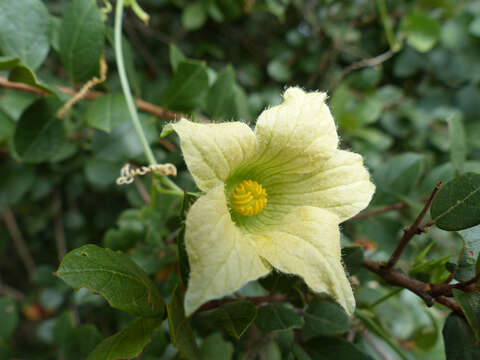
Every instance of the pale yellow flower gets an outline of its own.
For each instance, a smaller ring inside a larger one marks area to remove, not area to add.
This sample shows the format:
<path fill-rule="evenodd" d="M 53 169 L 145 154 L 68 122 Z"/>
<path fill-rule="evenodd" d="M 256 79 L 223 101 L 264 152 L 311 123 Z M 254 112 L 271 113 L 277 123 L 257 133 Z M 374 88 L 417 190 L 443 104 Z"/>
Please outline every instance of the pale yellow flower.
<path fill-rule="evenodd" d="M 284 103 L 261 112 L 253 132 L 246 124 L 239 122 L 212 124 L 193 123 L 185 119 L 165 127 L 163 135 L 173 131 L 179 135 L 186 164 L 199 188 L 205 193 L 193 205 L 187 214 L 185 240 L 190 266 L 190 277 L 185 300 L 186 315 L 193 313 L 204 302 L 230 294 L 251 281 L 266 275 L 274 268 L 283 272 L 300 276 L 313 291 L 330 293 L 351 315 L 355 307 L 355 300 L 341 260 L 339 223 L 351 217 L 367 206 L 374 192 L 374 186 L 359 154 L 337 149 L 338 139 L 335 124 L 325 101 L 326 94 L 318 92 L 306 93 L 299 88 L 290 88 L 284 93 Z"/>

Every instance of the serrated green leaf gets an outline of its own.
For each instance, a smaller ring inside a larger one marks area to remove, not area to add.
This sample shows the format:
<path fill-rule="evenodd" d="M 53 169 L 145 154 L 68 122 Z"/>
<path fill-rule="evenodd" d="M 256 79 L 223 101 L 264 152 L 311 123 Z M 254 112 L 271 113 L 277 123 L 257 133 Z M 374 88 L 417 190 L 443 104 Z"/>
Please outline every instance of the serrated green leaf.
<path fill-rule="evenodd" d="M 18 311 L 16 307 L 15 302 L 11 299 L 7 297 L 2 297 L 0 300 L 0 319 L 2 319 L 0 326 L 0 339 L 2 338 L 6 340 L 15 330 L 17 326 L 18 322 Z"/>
<path fill-rule="evenodd" d="M 433 220 L 438 227 L 444 230 L 454 231 L 468 228 L 480 224 L 480 174 L 470 173 L 465 174 L 443 185 L 432 203 L 430 214 Z"/>
<path fill-rule="evenodd" d="M 452 289 L 453 294 L 459 305 L 462 309 L 468 322 L 471 327 L 478 342 L 480 333 L 480 293 L 474 292 L 467 293 L 457 289 Z"/>
<path fill-rule="evenodd" d="M 163 319 L 161 318 L 154 318 L 150 319 L 146 318 L 140 318 L 129 324 L 125 329 L 105 339 L 95 347 L 86 360 L 109 360 L 132 359 L 140 355 L 147 344 L 150 343 L 153 332 L 161 326 Z"/>
<path fill-rule="evenodd" d="M 470 327 L 462 317 L 452 312 L 447 319 L 442 331 L 445 345 L 446 360 L 475 360 L 480 358 L 480 349 L 478 344 Z"/>
<path fill-rule="evenodd" d="M 231 335 L 239 339 L 254 321 L 257 313 L 255 306 L 250 301 L 235 301 L 223 305 L 213 310 L 203 312 L 197 315 L 197 320 L 198 320 L 209 327 L 218 329 L 222 329 Z"/>
<path fill-rule="evenodd" d="M 195 30 L 201 27 L 205 22 L 207 17 L 206 10 L 204 6 L 202 1 L 197 1 L 187 5 L 184 9 L 182 16 L 182 24 L 185 29 L 190 30 Z"/>
<path fill-rule="evenodd" d="M 86 81 L 98 74 L 99 68 L 99 62 L 104 46 L 104 26 L 101 14 L 95 2 L 88 0 L 74 0 L 70 2 L 64 15 L 60 33 L 60 57 L 71 82 L 74 83 Z"/>
<path fill-rule="evenodd" d="M 407 43 L 421 52 L 427 52 L 434 46 L 437 41 L 440 34 L 440 27 L 436 20 L 424 13 L 418 11 L 414 11 L 406 16 L 403 20 L 402 25 L 403 30 L 407 33 Z"/>
<path fill-rule="evenodd" d="M 452 114 L 447 120 L 449 132 L 450 148 L 450 155 L 453 166 L 457 175 L 461 174 L 463 170 L 466 161 L 467 153 L 467 148 L 465 131 L 464 127 L 463 122 L 459 114 Z"/>
<path fill-rule="evenodd" d="M 50 48 L 48 36 L 50 17 L 47 9 L 43 2 L 39 0 L 0 0 L 0 49 L 3 54 L 9 56 L 18 57 L 23 64 L 35 70 L 42 64 L 48 53 Z"/>
<path fill-rule="evenodd" d="M 0 70 L 7 70 L 12 68 L 16 66 L 19 62 L 20 61 L 18 57 L 2 56 L 0 56 Z"/>
<path fill-rule="evenodd" d="M 313 338 L 321 336 L 336 336 L 347 332 L 350 326 L 350 321 L 348 316 L 340 305 L 331 300 L 315 299 L 310 302 L 304 316 L 305 320 L 305 325 L 302 330 L 302 336 L 305 341 L 307 341 Z"/>
<path fill-rule="evenodd" d="M 181 61 L 186 60 L 186 57 L 181 51 L 178 47 L 173 44 L 169 44 L 169 56 L 170 64 L 174 73 L 177 71 L 178 66 Z"/>
<path fill-rule="evenodd" d="M 179 286 L 177 285 L 172 295 L 170 303 L 167 305 L 169 326 L 172 343 L 180 352 L 184 357 L 190 360 L 200 359 L 199 354 L 198 347 L 196 343 L 194 334 L 188 318 L 186 318 L 183 303 L 183 295 Z"/>
<path fill-rule="evenodd" d="M 232 359 L 234 348 L 232 344 L 224 339 L 221 333 L 215 333 L 205 338 L 200 348 L 200 358 L 203 360 L 228 360 Z"/>
<path fill-rule="evenodd" d="M 466 281 L 472 279 L 476 274 L 476 265 L 480 252 L 480 225 L 476 226 L 459 232 L 462 237 L 463 241 L 463 248 L 456 268 L 455 275 L 455 279 L 459 281 Z"/>
<path fill-rule="evenodd" d="M 56 111 L 60 108 L 61 104 L 59 100 L 55 98 L 44 98 L 38 100 L 28 107 L 22 114 L 17 124 L 14 135 L 14 146 L 17 153 L 26 163 L 40 163 L 51 159 L 62 146 L 65 140 L 65 133 L 62 121 L 56 118 Z"/>
<path fill-rule="evenodd" d="M 192 60 L 182 60 L 179 64 L 174 77 L 164 97 L 164 105 L 171 110 L 186 111 L 191 111 L 202 107 L 208 88 L 208 80 L 207 69 L 204 63 Z"/>
<path fill-rule="evenodd" d="M 124 96 L 122 94 L 112 93 L 105 94 L 94 100 L 89 106 L 85 115 L 88 124 L 94 128 L 107 132 L 109 132 L 120 124 L 129 120 L 128 109 Z"/>
<path fill-rule="evenodd" d="M 362 351 L 357 347 L 351 343 L 340 338 L 318 338 L 306 344 L 305 349 L 312 355 L 312 359 L 324 360 L 331 359 L 365 360 L 373 360 L 373 358 Z"/>
<path fill-rule="evenodd" d="M 296 313 L 293 309 L 289 308 L 282 304 L 274 303 L 276 304 L 271 304 L 258 308 L 257 315 L 255 322 L 257 328 L 266 333 L 284 330 L 301 328 L 305 323 L 302 317 Z"/>
<path fill-rule="evenodd" d="M 57 271 L 56 275 L 72 287 L 76 289 L 84 287 L 103 296 L 109 303 L 113 307 L 130 313 L 135 316 L 152 317 L 161 317 L 164 311 L 164 303 L 155 286 L 142 269 L 137 265 L 125 254 L 89 244 L 76 249 L 68 253 L 64 258 Z"/>

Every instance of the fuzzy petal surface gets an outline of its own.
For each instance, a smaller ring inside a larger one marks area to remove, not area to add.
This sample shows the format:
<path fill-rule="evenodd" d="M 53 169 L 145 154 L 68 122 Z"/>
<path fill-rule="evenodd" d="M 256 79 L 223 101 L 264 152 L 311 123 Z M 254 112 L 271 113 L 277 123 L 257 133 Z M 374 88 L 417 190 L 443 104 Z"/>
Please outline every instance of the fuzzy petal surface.
<path fill-rule="evenodd" d="M 182 118 L 179 122 L 168 124 L 162 132 L 162 136 L 174 131 L 179 135 L 183 154 L 186 164 L 198 187 L 205 192 L 218 186 L 223 184 L 233 171 L 243 163 L 249 160 L 256 152 L 256 140 L 253 131 L 244 123 L 236 122 L 213 124 L 204 124 L 192 122 Z"/>
<path fill-rule="evenodd" d="M 305 93 L 301 88 L 289 88 L 284 94 L 284 100 L 282 104 L 273 107 L 262 112 L 257 121 L 255 132 L 258 143 L 258 153 L 256 162 L 268 173 L 276 173 L 279 169 L 283 174 L 294 173 L 309 173 L 313 164 L 319 160 L 327 158 L 336 150 L 338 143 L 338 138 L 334 121 L 328 107 L 325 103 L 326 94 L 318 92 Z"/>
<path fill-rule="evenodd" d="M 185 311 L 187 316 L 194 312 L 204 302 L 230 294 L 244 286 L 248 282 L 268 274 L 272 268 L 257 255 L 254 245 L 250 239 L 246 237 L 232 221 L 228 208 L 223 186 L 218 186 L 197 200 L 192 206 L 187 215 L 186 224 L 185 243 L 190 265 L 190 277 L 185 299 Z"/>
<path fill-rule="evenodd" d="M 301 204 L 326 209 L 338 215 L 341 222 L 355 215 L 368 205 L 375 191 L 375 186 L 370 180 L 370 174 L 364 166 L 362 155 L 342 150 L 337 150 L 330 158 L 316 165 L 317 169 L 310 174 L 299 176 L 279 176 L 272 178 L 268 188 L 271 209 L 281 213 L 289 213 Z"/>
<path fill-rule="evenodd" d="M 319 292 L 325 292 L 332 296 L 351 315 L 355 308 L 355 301 L 350 283 L 341 262 L 340 235 L 338 224 L 338 217 L 334 214 L 322 209 L 307 206 L 298 208 L 290 214 L 284 217 L 281 225 L 272 227 L 261 234 L 252 236 L 258 253 L 274 267 L 282 272 L 294 274 L 300 276 L 312 290 Z"/>

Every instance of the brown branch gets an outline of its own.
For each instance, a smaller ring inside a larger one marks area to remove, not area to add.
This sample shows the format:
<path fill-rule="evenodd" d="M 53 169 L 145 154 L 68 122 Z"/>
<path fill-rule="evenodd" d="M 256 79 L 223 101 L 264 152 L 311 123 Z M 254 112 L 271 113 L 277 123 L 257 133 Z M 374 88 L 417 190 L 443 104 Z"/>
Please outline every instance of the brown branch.
<path fill-rule="evenodd" d="M 16 221 L 15 217 L 12 211 L 9 207 L 4 207 L 2 211 L 2 216 L 5 223 L 8 231 L 13 241 L 14 246 L 22 261 L 29 275 L 29 278 L 32 279 L 34 275 L 36 267 L 31 254 Z"/>
<path fill-rule="evenodd" d="M 364 259 L 363 266 L 378 275 L 390 285 L 397 286 L 410 290 L 418 296 L 430 307 L 436 302 L 448 307 L 452 310 L 462 315 L 464 314 L 460 307 L 452 297 L 451 289 L 455 286 L 454 285 L 442 284 L 430 284 L 409 277 L 405 274 L 395 269 L 387 268 L 384 263 L 375 261 L 368 259 Z"/>
<path fill-rule="evenodd" d="M 425 230 L 419 226 L 429 208 L 432 202 L 440 188 L 442 183 L 438 182 L 435 187 L 426 203 L 424 207 L 411 226 L 407 228 L 404 234 L 397 247 L 394 251 L 387 264 L 386 263 L 386 268 L 390 269 L 393 268 L 399 259 L 404 249 L 408 243 L 415 235 L 420 233 Z"/>
<path fill-rule="evenodd" d="M 184 114 L 171 111 L 164 108 L 145 101 L 141 99 L 136 99 L 137 105 L 140 110 L 154 115 L 158 117 L 170 120 L 175 120 L 185 116 Z M 4 77 L 0 77 L 0 87 L 21 91 L 33 93 L 44 96 L 50 95 L 45 91 L 23 83 L 13 82 Z M 103 92 L 95 91 L 90 91 L 82 98 L 86 100 L 93 100 L 104 94 Z M 71 88 L 59 86 L 56 88 L 64 93 L 72 95 L 78 94 L 76 90 Z"/>

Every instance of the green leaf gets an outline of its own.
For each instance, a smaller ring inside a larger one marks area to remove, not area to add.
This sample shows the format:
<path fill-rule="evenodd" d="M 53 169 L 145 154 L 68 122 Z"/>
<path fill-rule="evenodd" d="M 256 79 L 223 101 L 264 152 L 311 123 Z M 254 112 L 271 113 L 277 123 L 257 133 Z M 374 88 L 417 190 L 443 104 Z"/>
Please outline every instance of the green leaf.
<path fill-rule="evenodd" d="M 9 79 L 10 81 L 23 83 L 44 91 L 49 94 L 54 95 L 54 91 L 39 81 L 36 76 L 31 69 L 23 65 L 18 65 L 12 69 L 9 75 Z"/>
<path fill-rule="evenodd" d="M 467 148 L 465 131 L 464 127 L 463 122 L 459 114 L 453 114 L 447 119 L 449 132 L 450 148 L 450 155 L 453 166 L 457 175 L 461 174 L 463 170 L 466 161 L 467 153 Z"/>
<path fill-rule="evenodd" d="M 257 315 L 255 322 L 256 326 L 262 331 L 266 333 L 290 329 L 297 329 L 303 327 L 304 323 L 304 319 L 292 309 L 282 304 L 275 303 L 258 308 Z"/>
<path fill-rule="evenodd" d="M 86 81 L 99 73 L 99 62 L 104 46 L 104 26 L 101 14 L 95 2 L 88 0 L 73 0 L 67 8 L 62 23 L 60 33 L 60 57 L 71 82 L 74 83 Z"/>
<path fill-rule="evenodd" d="M 238 112 L 236 108 L 236 91 L 235 70 L 230 66 L 228 66 L 218 74 L 217 78 L 208 93 L 206 101 L 206 107 L 207 113 L 211 119 L 218 120 L 225 120 L 238 119 Z"/>
<path fill-rule="evenodd" d="M 3 70 L 8 70 L 15 67 L 19 62 L 20 61 L 18 57 L 2 56 L 0 56 L 0 71 Z"/>
<path fill-rule="evenodd" d="M 217 329 L 221 329 L 233 336 L 239 339 L 254 321 L 257 313 L 255 306 L 250 301 L 235 301 L 223 305 L 213 310 L 203 312 L 197 315 L 198 320 L 209 327 Z"/>
<path fill-rule="evenodd" d="M 14 135 L 14 146 L 16 151 L 23 161 L 30 163 L 38 163 L 47 161 L 53 157 L 62 146 L 65 140 L 65 131 L 63 126 L 63 122 L 55 117 L 57 111 L 61 105 L 59 99 L 51 98 L 43 98 L 38 100 L 28 107 L 22 114 L 17 124 Z"/>
<path fill-rule="evenodd" d="M 18 311 L 16 307 L 15 302 L 11 299 L 7 297 L 2 297 L 0 300 L 0 319 L 2 319 L 0 326 L 0 338 L 7 339 L 15 330 L 17 326 L 18 322 Z"/>
<path fill-rule="evenodd" d="M 455 273 L 455 279 L 459 281 L 466 281 L 471 279 L 475 276 L 477 272 L 476 265 L 480 252 L 480 225 L 476 226 L 459 232 L 462 237 L 463 241 L 463 247 Z"/>
<path fill-rule="evenodd" d="M 228 360 L 232 359 L 234 349 L 233 345 L 229 341 L 225 341 L 221 333 L 215 333 L 205 338 L 200 348 L 200 358 L 203 360 Z"/>
<path fill-rule="evenodd" d="M 164 303 L 155 286 L 142 269 L 137 265 L 125 254 L 89 244 L 76 249 L 68 253 L 64 258 L 56 274 L 69 285 L 76 289 L 84 287 L 105 297 L 112 307 L 128 312 L 135 316 L 152 317 L 162 317 L 164 309 Z"/>
<path fill-rule="evenodd" d="M 345 340 L 338 338 L 318 338 L 310 342 L 305 347 L 312 357 L 312 359 L 324 360 L 337 359 L 360 360 L 373 360 L 373 358 L 363 352 L 353 344 Z"/>
<path fill-rule="evenodd" d="M 443 185 L 439 191 L 432 204 L 430 213 L 433 220 L 438 227 L 444 230 L 455 231 L 465 229 L 480 224 L 480 174 L 470 173 L 465 174 Z"/>
<path fill-rule="evenodd" d="M 472 331 L 470 327 L 462 317 L 452 312 L 447 319 L 442 331 L 445 345 L 446 360 L 475 360 L 480 358 L 480 349 Z"/>
<path fill-rule="evenodd" d="M 85 116 L 88 124 L 94 128 L 107 132 L 109 132 L 120 124 L 129 120 L 127 104 L 123 95 L 118 93 L 109 93 L 101 96 L 94 100 L 89 106 Z"/>
<path fill-rule="evenodd" d="M 403 19 L 402 26 L 403 30 L 406 32 L 408 44 L 421 52 L 427 52 L 434 46 L 438 39 L 440 34 L 440 26 L 435 19 L 421 12 L 416 11 L 409 14 Z"/>
<path fill-rule="evenodd" d="M 480 324 L 480 293 L 476 292 L 471 292 L 467 293 L 457 289 L 452 289 L 453 294 L 459 305 L 462 309 L 468 322 L 471 327 L 478 342 L 479 338 Z"/>
<path fill-rule="evenodd" d="M 203 26 L 205 22 L 207 17 L 206 10 L 204 6 L 202 1 L 197 1 L 190 4 L 185 7 L 182 16 L 182 24 L 185 29 L 190 30 L 195 30 Z"/>
<path fill-rule="evenodd" d="M 186 60 L 186 57 L 176 45 L 170 43 L 169 48 L 169 56 L 170 64 L 174 73 L 177 71 L 178 66 L 180 62 Z"/>
<path fill-rule="evenodd" d="M 374 174 L 375 182 L 378 188 L 375 198 L 376 202 L 391 202 L 395 200 L 398 195 L 408 195 L 418 181 L 423 170 L 423 155 L 412 153 L 406 153 L 404 154 L 393 157 L 380 167 L 377 170 Z"/>
<path fill-rule="evenodd" d="M 176 73 L 165 94 L 163 103 L 168 108 L 172 110 L 185 111 L 190 111 L 198 109 L 202 107 L 208 88 L 208 80 L 207 69 L 204 63 L 202 62 L 191 60 L 184 60 L 179 63 Z"/>
<path fill-rule="evenodd" d="M 278 57 L 269 62 L 267 67 L 267 71 L 270 76 L 275 80 L 279 82 L 285 82 L 289 80 L 292 76 L 292 70 L 288 65 L 288 61 L 282 57 Z"/>
<path fill-rule="evenodd" d="M 143 147 L 134 129 L 133 124 L 129 119 L 125 117 L 123 122 L 111 129 L 110 133 L 97 131 L 92 138 L 92 149 L 96 154 L 99 159 L 106 160 L 112 162 L 124 162 L 133 157 L 138 156 L 143 156 Z M 154 116 L 149 116 L 140 114 L 140 121 L 145 132 L 147 139 L 150 145 L 158 136 L 158 132 L 156 126 L 157 121 Z"/>
<path fill-rule="evenodd" d="M 189 277 L 190 269 L 188 258 L 188 255 L 186 251 L 185 242 L 185 226 L 183 225 L 178 235 L 177 240 L 177 248 L 178 246 L 177 252 L 179 268 L 182 282 L 186 288 L 188 285 L 188 281 Z"/>
<path fill-rule="evenodd" d="M 296 360 L 311 360 L 311 358 L 308 354 L 303 348 L 296 344 L 294 344 L 292 348 L 292 352 L 295 357 Z"/>
<path fill-rule="evenodd" d="M 0 0 L 0 49 L 3 54 L 9 56 L 18 57 L 23 64 L 35 70 L 42 64 L 48 53 L 50 48 L 48 36 L 49 28 L 50 16 L 46 7 L 42 1 L 38 0 Z"/>
<path fill-rule="evenodd" d="M 477 37 L 480 37 L 480 16 L 476 15 L 478 16 L 471 22 L 469 26 L 469 33 Z"/>
<path fill-rule="evenodd" d="M 97 344 L 101 341 L 102 337 L 96 327 L 90 324 L 77 327 L 75 327 L 75 318 L 72 311 L 65 311 L 62 315 L 57 318 L 53 328 L 53 335 L 55 343 L 64 357 L 73 360 L 83 360 L 94 349 Z"/>
<path fill-rule="evenodd" d="M 186 319 L 183 304 L 183 295 L 179 286 L 177 286 L 174 291 L 171 298 L 170 304 L 167 305 L 170 334 L 172 343 L 180 352 L 184 357 L 190 360 L 193 359 L 199 359 L 199 354 L 193 331 L 188 318 Z"/>
<path fill-rule="evenodd" d="M 310 302 L 304 316 L 305 318 L 305 325 L 302 330 L 302 336 L 305 341 L 321 336 L 336 336 L 347 332 L 350 326 L 350 321 L 348 316 L 340 305 L 333 301 L 328 299 L 315 299 Z"/>
<path fill-rule="evenodd" d="M 352 246 L 348 247 L 344 247 L 342 250 L 342 261 L 345 265 L 347 267 L 348 273 L 352 275 L 358 272 L 362 268 L 363 264 L 364 255 L 363 248 L 359 246 Z"/>
<path fill-rule="evenodd" d="M 35 173 L 33 167 L 17 163 L 12 161 L 0 164 L 0 172 L 5 175 L 0 178 L 0 205 L 13 205 L 22 199 L 22 198 L 31 187 L 35 180 Z"/>
<path fill-rule="evenodd" d="M 107 360 L 130 359 L 134 358 L 140 354 L 148 343 L 150 343 L 153 332 L 159 328 L 163 322 L 163 318 L 154 318 L 150 319 L 146 318 L 140 318 L 129 324 L 125 329 L 124 329 L 114 335 L 107 338 L 97 345 L 93 351 L 88 357 L 87 360 Z"/>

